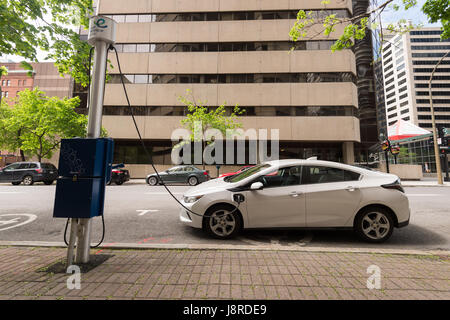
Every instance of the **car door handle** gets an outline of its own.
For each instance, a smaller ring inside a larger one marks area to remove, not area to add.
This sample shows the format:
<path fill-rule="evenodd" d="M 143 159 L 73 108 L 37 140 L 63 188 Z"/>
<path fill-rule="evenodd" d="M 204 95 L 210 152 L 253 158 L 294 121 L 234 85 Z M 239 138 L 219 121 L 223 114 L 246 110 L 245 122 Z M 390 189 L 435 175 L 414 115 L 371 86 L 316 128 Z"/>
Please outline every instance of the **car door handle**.
<path fill-rule="evenodd" d="M 291 197 L 297 197 L 302 194 L 302 192 L 292 191 L 294 192 L 290 192 Z"/>
<path fill-rule="evenodd" d="M 357 187 L 349 186 L 345 189 L 348 191 L 352 192 L 358 189 Z"/>

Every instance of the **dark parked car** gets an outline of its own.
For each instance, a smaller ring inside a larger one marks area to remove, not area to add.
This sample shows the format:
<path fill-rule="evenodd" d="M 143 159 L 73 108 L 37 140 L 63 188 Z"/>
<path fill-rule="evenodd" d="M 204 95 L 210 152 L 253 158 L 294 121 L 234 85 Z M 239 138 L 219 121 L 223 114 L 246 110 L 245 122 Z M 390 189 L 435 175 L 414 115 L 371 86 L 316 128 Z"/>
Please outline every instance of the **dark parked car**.
<path fill-rule="evenodd" d="M 0 169 L 0 182 L 10 182 L 14 185 L 19 185 L 22 181 L 26 185 L 31 185 L 35 182 L 43 182 L 47 185 L 51 185 L 58 177 L 58 171 L 56 167 L 52 164 L 48 163 L 32 162 L 17 162 Z"/>
<path fill-rule="evenodd" d="M 122 169 L 123 168 L 123 164 L 119 165 L 117 165 L 112 167 L 111 180 L 109 183 L 110 184 L 114 182 L 117 185 L 121 185 L 127 181 L 131 180 L 130 179 L 130 175 L 128 170 Z"/>
<path fill-rule="evenodd" d="M 210 179 L 208 171 L 201 170 L 191 165 L 182 165 L 173 167 L 163 172 L 160 172 L 159 174 L 164 183 L 186 183 L 193 186 L 206 181 Z M 147 176 L 146 181 L 148 184 L 153 186 L 162 183 L 158 179 L 156 173 Z"/>

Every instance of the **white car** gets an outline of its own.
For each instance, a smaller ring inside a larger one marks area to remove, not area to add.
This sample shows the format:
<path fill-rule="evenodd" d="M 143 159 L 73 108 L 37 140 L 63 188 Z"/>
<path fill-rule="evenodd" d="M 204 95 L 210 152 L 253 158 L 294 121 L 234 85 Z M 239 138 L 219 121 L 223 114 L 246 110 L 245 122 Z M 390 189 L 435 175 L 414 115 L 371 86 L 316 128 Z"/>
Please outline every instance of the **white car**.
<path fill-rule="evenodd" d="M 180 220 L 190 226 L 203 229 L 216 238 L 226 239 L 235 236 L 241 229 L 266 228 L 346 228 L 355 230 L 360 237 L 369 242 L 383 242 L 391 236 L 394 227 L 403 227 L 409 224 L 410 212 L 408 199 L 397 176 L 334 162 L 311 160 L 282 160 L 263 163 L 236 175 L 206 182 L 187 191 L 182 200 L 183 207 L 180 213 Z"/>

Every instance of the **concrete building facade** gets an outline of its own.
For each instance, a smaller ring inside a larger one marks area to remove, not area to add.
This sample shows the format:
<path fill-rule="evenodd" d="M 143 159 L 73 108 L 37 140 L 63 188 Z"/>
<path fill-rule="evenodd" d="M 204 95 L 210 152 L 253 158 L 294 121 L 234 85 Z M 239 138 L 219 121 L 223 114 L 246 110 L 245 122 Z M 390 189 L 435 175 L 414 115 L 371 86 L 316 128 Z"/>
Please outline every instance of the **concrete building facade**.
<path fill-rule="evenodd" d="M 130 100 L 145 142 L 152 153 L 154 162 L 161 167 L 170 166 L 171 136 L 174 130 L 181 127 L 180 121 L 188 111 L 178 99 L 189 88 L 196 100 L 204 101 L 208 107 L 214 108 L 225 102 L 230 108 L 237 104 L 246 111 L 240 118 L 244 129 L 279 129 L 280 158 L 305 158 L 316 155 L 320 159 L 353 163 L 355 158 L 354 149 L 361 141 L 358 99 L 357 72 L 355 54 L 351 49 L 332 53 L 330 48 L 344 26 L 340 25 L 336 33 L 329 36 L 321 35 L 321 25 L 314 25 L 309 32 L 317 35 L 311 39 L 300 39 L 296 44 L 290 43 L 289 34 L 299 9 L 312 10 L 317 17 L 335 13 L 342 18 L 353 15 L 352 0 L 331 0 L 325 10 L 320 0 L 254 0 L 250 1 L 228 0 L 128 0 L 125 6 L 122 0 L 100 0 L 97 13 L 113 18 L 118 23 L 116 45 Z M 129 165 L 146 167 L 149 163 L 140 147 L 120 81 L 115 55 L 110 53 L 109 58 L 114 68 L 110 69 L 111 79 L 106 85 L 105 93 L 103 125 L 116 143 L 115 162 L 123 162 Z"/>
<path fill-rule="evenodd" d="M 409 121 L 418 126 L 431 131 L 432 126 L 429 93 L 429 81 L 433 69 L 438 62 L 450 49 L 450 39 L 441 40 L 440 36 L 441 32 L 440 28 L 424 28 L 414 30 L 402 35 L 389 36 L 383 45 L 382 58 L 387 125 L 389 126 L 401 119 Z M 432 85 L 433 102 L 437 126 L 450 127 L 450 55 L 442 61 L 433 78 Z"/>

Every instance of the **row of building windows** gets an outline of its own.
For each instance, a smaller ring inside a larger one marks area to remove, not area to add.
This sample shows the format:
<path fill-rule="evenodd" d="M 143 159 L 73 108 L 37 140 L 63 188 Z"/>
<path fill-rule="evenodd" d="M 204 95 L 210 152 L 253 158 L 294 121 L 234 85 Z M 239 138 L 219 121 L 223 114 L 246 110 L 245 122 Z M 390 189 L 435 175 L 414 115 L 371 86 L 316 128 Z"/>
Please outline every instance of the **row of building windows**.
<path fill-rule="evenodd" d="M 411 46 L 411 49 L 414 50 L 446 50 L 450 49 L 450 46 L 448 45 L 443 45 L 439 46 L 435 45 L 431 45 L 429 46 Z"/>
<path fill-rule="evenodd" d="M 450 42 L 450 39 L 432 38 L 411 38 L 410 41 L 413 42 Z"/>
<path fill-rule="evenodd" d="M 241 107 L 244 111 L 242 116 L 303 116 L 307 117 L 324 116 L 356 116 L 357 108 L 350 106 L 289 106 L 273 107 L 269 106 L 259 107 L 251 107 Z M 130 116 L 132 113 L 137 116 L 185 116 L 190 113 L 187 108 L 182 106 L 167 107 L 151 106 L 132 106 L 132 110 L 127 106 L 103 106 L 103 115 Z M 230 116 L 235 107 L 226 107 L 226 115 Z M 80 108 L 76 110 L 80 113 L 87 113 L 87 108 Z M 211 107 L 207 108 L 212 111 L 215 107 Z"/>
<path fill-rule="evenodd" d="M 327 40 L 315 40 L 313 41 L 300 41 L 296 42 L 286 41 L 260 42 L 212 43 L 165 43 L 161 44 L 141 43 L 119 43 L 114 45 L 118 52 L 131 53 L 166 52 L 207 52 L 252 51 L 279 51 L 300 50 L 330 50 L 335 41 Z"/>
<path fill-rule="evenodd" d="M 450 91 L 433 91 L 432 94 L 434 96 L 450 96 Z M 416 95 L 421 96 L 429 96 L 429 91 L 416 91 Z"/>
<path fill-rule="evenodd" d="M 433 99 L 433 104 L 450 104 L 450 99 Z M 429 104 L 430 102 L 430 100 L 428 99 L 418 99 L 417 98 L 416 103 L 421 104 Z"/>
<path fill-rule="evenodd" d="M 115 139 L 114 144 L 114 163 L 137 164 L 149 164 L 151 160 L 154 164 L 163 165 L 173 165 L 171 158 L 172 147 L 177 143 L 169 140 L 144 140 L 145 148 L 150 151 L 151 159 L 148 158 L 147 154 L 143 148 L 142 143 L 138 140 L 127 140 Z M 289 142 L 279 141 L 279 155 L 280 159 L 305 159 L 315 156 L 320 160 L 339 162 L 343 162 L 342 143 L 326 143 L 314 142 L 310 143 L 306 142 Z M 234 151 L 233 156 L 227 155 L 227 147 L 223 145 L 223 163 L 230 157 L 232 158 L 235 165 L 254 164 L 254 160 L 250 161 L 250 159 L 255 159 L 255 154 L 250 154 L 252 151 L 251 145 L 257 146 L 257 141 L 250 141 L 246 140 L 244 144 L 245 153 L 242 160 L 236 151 Z M 269 142 L 267 146 L 267 152 L 271 155 L 271 143 Z M 238 145 L 235 140 L 233 150 L 238 149 Z M 196 163 L 191 158 L 193 164 L 201 165 L 201 163 Z M 220 173 L 223 173 L 222 168 Z"/>
<path fill-rule="evenodd" d="M 435 115 L 435 119 L 438 120 L 450 120 L 450 115 Z M 432 118 L 432 116 L 430 115 L 418 115 L 418 120 L 431 120 Z"/>
<path fill-rule="evenodd" d="M 2 91 L 1 94 L 1 96 L 5 98 L 9 97 L 9 92 L 7 91 Z"/>
<path fill-rule="evenodd" d="M 450 88 L 450 83 L 432 83 L 432 88 Z M 415 86 L 415 88 L 429 88 L 429 84 L 427 83 L 416 83 Z"/>
<path fill-rule="evenodd" d="M 3 87 L 7 86 L 11 86 L 11 80 L 2 80 L 1 85 Z M 18 80 L 17 85 L 18 86 L 25 86 L 27 85 L 27 81 L 25 80 Z"/>
<path fill-rule="evenodd" d="M 432 128 L 432 123 L 419 123 L 419 126 L 425 128 Z M 448 126 L 448 124 L 444 123 L 436 123 L 436 125 L 437 127 L 442 126 Z"/>
<path fill-rule="evenodd" d="M 433 76 L 433 80 L 450 80 L 450 76 Z M 428 80 L 426 81 L 430 80 L 430 76 L 414 76 L 414 80 Z"/>
<path fill-rule="evenodd" d="M 410 31 L 410 35 L 441 35 L 442 33 L 442 31 L 440 30 L 421 30 L 419 31 Z"/>
<path fill-rule="evenodd" d="M 434 111 L 437 112 L 450 112 L 450 107 L 433 107 Z M 420 112 L 431 112 L 431 108 L 429 107 L 417 107 L 417 111 Z"/>
<path fill-rule="evenodd" d="M 413 72 L 419 73 L 423 72 L 424 73 L 429 73 L 433 72 L 433 68 L 413 68 Z M 450 68 L 438 68 L 434 71 L 437 73 L 446 73 L 450 72 Z"/>
<path fill-rule="evenodd" d="M 423 53 L 414 53 L 413 51 L 412 56 L 412 58 L 418 58 L 429 57 L 431 58 L 442 57 L 446 54 L 445 52 L 439 53 L 431 53 L 427 52 Z"/>
<path fill-rule="evenodd" d="M 137 23 L 160 22 L 193 21 L 230 21 L 253 20 L 266 20 L 289 19 L 297 19 L 298 10 L 281 10 L 279 11 L 250 11 L 228 12 L 214 12 L 192 13 L 154 14 L 137 14 L 113 15 L 103 14 L 103 16 L 113 19 L 118 23 Z M 336 10 L 315 10 L 307 11 L 307 15 L 311 12 L 310 18 L 319 19 L 323 19 L 332 14 L 335 14 L 337 18 L 348 18 L 349 14 L 348 10 L 342 9 Z"/>
<path fill-rule="evenodd" d="M 411 62 L 413 63 L 411 64 L 416 65 L 435 65 L 440 61 L 436 60 L 415 60 Z M 441 65 L 450 64 L 450 60 L 444 60 L 440 62 Z"/>
<path fill-rule="evenodd" d="M 205 83 L 209 84 L 222 83 L 306 83 L 329 82 L 356 82 L 356 77 L 351 73 L 293 73 L 241 74 L 162 74 L 124 74 L 124 83 L 143 84 L 166 84 L 189 83 Z M 108 83 L 121 83 L 121 76 L 117 74 L 111 74 Z"/>

